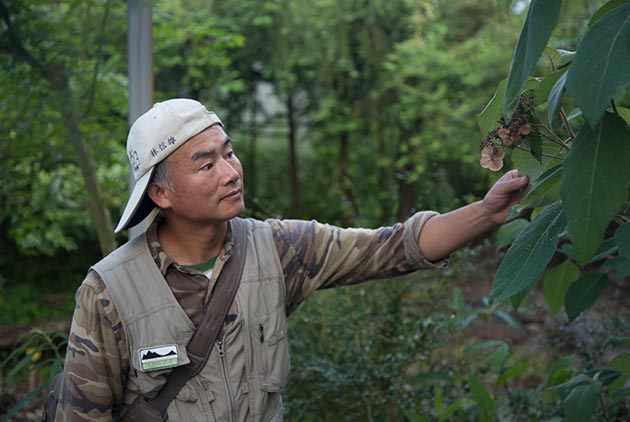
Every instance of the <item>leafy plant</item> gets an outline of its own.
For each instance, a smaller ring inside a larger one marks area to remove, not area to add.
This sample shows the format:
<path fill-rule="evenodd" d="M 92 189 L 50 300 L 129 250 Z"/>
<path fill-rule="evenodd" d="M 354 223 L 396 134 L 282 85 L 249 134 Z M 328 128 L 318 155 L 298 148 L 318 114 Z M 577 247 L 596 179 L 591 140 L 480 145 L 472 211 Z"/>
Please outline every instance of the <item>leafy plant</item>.
<path fill-rule="evenodd" d="M 596 368 L 581 372 L 564 382 L 548 387 L 547 393 L 563 395 L 563 407 L 565 414 L 569 421 L 589 421 L 597 411 L 608 420 L 612 412 L 617 412 L 616 407 L 624 400 L 630 397 L 630 388 L 623 386 L 630 377 L 630 352 L 619 355 L 612 360 L 609 366 Z"/>
<path fill-rule="evenodd" d="M 582 282 L 590 288 L 590 296 L 598 294 L 607 277 L 607 270 L 617 270 L 620 277 L 626 276 L 630 239 L 630 229 L 625 224 L 629 219 L 627 209 L 630 178 L 630 131 L 621 108 L 615 102 L 613 94 L 624 95 L 624 84 L 630 81 L 630 56 L 621 52 L 630 48 L 630 2 L 611 1 L 594 14 L 582 43 L 574 54 L 544 47 L 558 21 L 561 0 L 533 1 L 515 51 L 510 74 L 479 118 L 482 127 L 494 117 L 502 125 L 489 132 L 481 146 L 499 151 L 513 151 L 512 158 L 516 166 L 531 178 L 531 186 L 520 205 L 514 210 L 515 214 L 535 209 L 535 217 L 523 227 L 508 251 L 496 275 L 490 298 L 493 302 L 516 297 L 528 291 L 539 280 L 561 241 L 565 245 L 562 250 L 567 258 L 584 270 L 587 265 L 614 257 L 606 266 L 598 265 L 596 272 Z M 569 317 L 574 318 L 592 304 L 584 300 L 584 294 L 565 295 L 566 304 L 574 311 Z M 529 78 L 543 52 L 551 66 L 551 73 L 542 77 Z M 604 239 L 614 239 L 614 244 L 604 243 Z M 516 103 L 509 120 L 505 117 Z M 565 106 L 573 108 L 569 114 L 564 111 Z M 598 87 L 594 92 L 583 93 Z M 497 110 L 505 110 L 497 116 Z"/>
<path fill-rule="evenodd" d="M 42 400 L 55 375 L 61 372 L 64 360 L 63 351 L 67 342 L 67 334 L 59 332 L 48 334 L 42 330 L 36 328 L 31 330 L 20 339 L 19 344 L 1 364 L 2 375 L 0 390 L 3 395 L 7 387 L 19 385 L 32 376 L 46 377 L 48 381 L 34 386 L 33 390 L 19 399 L 15 405 L 4 415 L 2 421 L 8 421 L 25 407 L 34 405 Z"/>
<path fill-rule="evenodd" d="M 430 293 L 420 291 L 421 279 L 427 275 L 412 275 L 406 280 L 392 282 L 378 281 L 364 285 L 319 292 L 303 304 L 291 318 L 291 333 L 292 369 L 289 386 L 284 391 L 286 420 L 401 420 L 403 409 L 417 409 L 416 400 L 430 400 L 433 388 L 424 381 L 433 379 L 429 373 L 434 374 L 441 379 L 447 379 L 440 367 L 439 356 L 433 357 L 433 352 L 444 345 L 455 327 L 455 321 L 437 311 L 438 302 L 443 286 L 430 287 Z M 435 308 L 425 314 L 418 309 Z"/>
<path fill-rule="evenodd" d="M 627 107 L 630 73 L 630 2 L 613 0 L 606 3 L 591 16 L 585 35 L 575 52 L 546 46 L 561 16 L 562 0 L 533 0 L 515 50 L 508 79 L 500 84 L 495 95 L 479 117 L 479 124 L 486 136 L 482 143 L 482 166 L 496 171 L 501 167 L 505 153 L 510 151 L 514 165 L 530 178 L 530 185 L 520 204 L 511 211 L 511 218 L 530 214 L 504 232 L 502 245 L 511 244 L 495 275 L 490 300 L 492 304 L 508 299 L 517 307 L 530 289 L 539 282 L 552 262 L 559 262 L 544 278 L 544 295 L 554 313 L 564 306 L 568 320 L 572 321 L 596 303 L 612 278 L 624 284 L 630 274 L 630 226 L 629 199 L 630 173 L 630 111 Z M 551 390 L 566 393 L 565 413 L 570 421 L 589 420 L 606 389 L 620 373 L 616 370 L 604 368 L 596 372 L 583 373 Z M 540 71 L 539 62 L 542 56 L 548 65 L 546 74 L 530 76 Z M 614 392 L 626 396 L 623 388 Z"/>

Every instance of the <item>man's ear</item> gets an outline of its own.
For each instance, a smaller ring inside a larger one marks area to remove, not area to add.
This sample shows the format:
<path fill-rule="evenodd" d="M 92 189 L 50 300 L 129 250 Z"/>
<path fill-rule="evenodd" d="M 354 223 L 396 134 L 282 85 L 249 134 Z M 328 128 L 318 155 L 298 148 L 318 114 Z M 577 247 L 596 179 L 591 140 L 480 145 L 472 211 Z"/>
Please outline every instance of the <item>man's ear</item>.
<path fill-rule="evenodd" d="M 167 194 L 167 192 L 164 188 L 160 186 L 155 183 L 150 183 L 147 189 L 147 194 L 152 201 L 161 209 L 166 209 L 171 207 L 171 204 Z"/>

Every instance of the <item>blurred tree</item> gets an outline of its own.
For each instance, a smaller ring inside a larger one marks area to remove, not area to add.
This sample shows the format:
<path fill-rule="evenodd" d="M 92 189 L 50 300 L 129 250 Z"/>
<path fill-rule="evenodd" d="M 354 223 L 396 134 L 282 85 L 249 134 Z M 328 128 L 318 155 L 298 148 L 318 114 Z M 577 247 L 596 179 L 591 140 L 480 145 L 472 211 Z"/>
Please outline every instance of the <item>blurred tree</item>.
<path fill-rule="evenodd" d="M 299 129 L 305 124 L 300 119 L 310 110 L 312 101 L 317 99 L 311 94 L 314 75 L 314 58 L 310 51 L 313 41 L 309 39 L 310 14 L 313 9 L 300 3 L 283 0 L 276 0 L 263 2 L 244 0 L 238 3 L 220 1 L 216 3 L 216 12 L 227 28 L 237 27 L 247 40 L 246 44 L 234 57 L 234 66 L 247 83 L 247 96 L 230 102 L 234 106 L 242 105 L 240 109 L 232 108 L 232 112 L 242 117 L 243 123 L 247 124 L 248 154 L 245 170 L 249 193 L 256 200 L 260 176 L 257 171 L 257 147 L 260 128 L 264 128 L 267 133 L 278 130 L 286 139 L 287 158 L 286 162 L 287 174 L 283 179 L 288 183 L 289 199 L 285 215 L 297 217 L 302 215 L 302 191 L 298 161 Z M 265 94 L 270 88 L 273 97 Z"/>
<path fill-rule="evenodd" d="M 15 241 L 27 251 L 51 254 L 56 248 L 71 249 L 77 245 L 65 230 L 76 224 L 73 217 L 83 226 L 94 225 L 103 255 L 116 247 L 109 207 L 113 201 L 102 192 L 108 175 L 116 180 L 120 175 L 120 160 L 109 159 L 117 143 L 108 141 L 125 139 L 117 120 L 124 117 L 124 85 L 121 80 L 122 62 L 119 45 L 124 42 L 123 30 L 112 30 L 111 25 L 121 21 L 118 8 L 111 8 L 111 1 L 89 1 L 76 3 L 4 1 L 0 2 L 0 18 L 3 24 L 0 42 L 2 77 L 0 106 L 3 116 L 1 142 L 4 157 L 2 194 L 5 198 L 0 213 L 11 220 L 10 232 Z M 103 90 L 110 95 L 117 89 L 123 96 L 101 96 Z M 99 174 L 99 168 L 115 170 L 110 174 Z M 85 219 L 85 210 L 89 210 L 90 221 Z"/>
<path fill-rule="evenodd" d="M 316 4 L 319 20 L 313 23 L 317 45 L 312 48 L 316 56 L 320 104 L 315 122 L 322 127 L 319 142 L 336 147 L 334 165 L 330 171 L 334 178 L 337 200 L 341 205 L 341 224 L 348 225 L 358 224 L 359 202 L 363 208 L 366 204 L 361 199 L 354 173 L 356 169 L 352 157 L 359 157 L 365 148 L 371 151 L 370 159 L 361 161 L 362 170 L 373 175 L 361 181 L 375 183 L 376 178 L 387 181 L 392 178 L 379 177 L 374 163 L 385 157 L 375 157 L 373 152 L 382 153 L 385 148 L 382 127 L 383 118 L 387 103 L 376 95 L 377 87 L 384 82 L 383 62 L 396 43 L 405 40 L 411 35 L 409 2 L 403 1 L 347 1 L 339 2 L 321 1 Z"/>
<path fill-rule="evenodd" d="M 394 170 L 398 174 L 399 188 L 397 218 L 402 218 L 418 207 L 445 211 L 461 204 L 467 194 L 483 194 L 488 184 L 476 167 L 475 143 L 470 144 L 470 140 L 479 138 L 475 118 L 485 104 L 481 99 L 493 92 L 496 79 L 510 66 L 505 53 L 517 37 L 517 28 L 497 24 L 506 16 L 496 9 L 495 1 L 463 1 L 456 4 L 450 2 L 431 1 L 422 3 L 415 13 L 415 33 L 413 38 L 398 44 L 385 65 L 388 72 L 381 93 L 393 99 L 390 111 L 395 120 L 391 125 L 393 132 L 390 138 L 398 140 Z"/>

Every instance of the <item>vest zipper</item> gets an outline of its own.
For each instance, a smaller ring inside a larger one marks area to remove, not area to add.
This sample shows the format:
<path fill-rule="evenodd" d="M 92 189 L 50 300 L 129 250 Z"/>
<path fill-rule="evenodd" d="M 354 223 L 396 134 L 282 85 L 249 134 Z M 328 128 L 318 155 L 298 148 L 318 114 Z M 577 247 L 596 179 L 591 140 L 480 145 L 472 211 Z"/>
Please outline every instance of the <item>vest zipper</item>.
<path fill-rule="evenodd" d="M 264 330 L 264 326 L 261 324 L 259 324 L 260 339 L 261 347 L 261 357 L 262 375 L 263 377 L 261 381 L 262 385 L 266 383 L 268 376 L 268 372 L 267 353 L 265 343 Z"/>
<path fill-rule="evenodd" d="M 224 381 L 228 398 L 228 409 L 230 417 L 230 420 L 237 421 L 235 410 L 233 395 L 230 384 L 225 356 L 224 343 L 220 340 L 216 342 L 216 346 L 218 350 L 218 355 L 220 359 Z"/>

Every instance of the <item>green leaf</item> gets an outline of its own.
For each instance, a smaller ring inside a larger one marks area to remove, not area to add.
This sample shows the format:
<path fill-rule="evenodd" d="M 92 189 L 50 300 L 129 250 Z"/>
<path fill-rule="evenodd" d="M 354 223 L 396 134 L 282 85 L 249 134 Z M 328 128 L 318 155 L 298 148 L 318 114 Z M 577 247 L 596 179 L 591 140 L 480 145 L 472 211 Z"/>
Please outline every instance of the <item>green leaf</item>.
<path fill-rule="evenodd" d="M 519 210 L 538 208 L 537 207 L 545 206 L 555 202 L 560 199 L 560 184 L 562 176 L 562 167 L 558 165 L 540 176 L 537 180 L 532 183 L 530 188 L 518 205 Z"/>
<path fill-rule="evenodd" d="M 461 409 L 464 404 L 464 399 L 462 398 L 456 400 L 447 407 L 443 412 L 439 413 L 438 414 L 439 420 L 442 421 L 449 421 L 453 419 L 452 417 L 454 413 Z"/>
<path fill-rule="evenodd" d="M 628 124 L 630 124 L 630 108 L 622 107 L 617 107 L 617 111 L 622 119 Z"/>
<path fill-rule="evenodd" d="M 623 387 L 630 377 L 630 353 L 625 353 L 615 357 L 610 363 L 609 366 L 619 371 L 620 373 L 620 377 L 609 385 L 609 389 L 610 393 L 614 393 L 617 390 Z"/>
<path fill-rule="evenodd" d="M 505 87 L 508 80 L 503 80 L 498 85 L 494 95 L 478 116 L 477 121 L 482 134 L 484 135 L 498 126 L 498 119 L 502 111 L 502 106 L 505 96 Z"/>
<path fill-rule="evenodd" d="M 53 360 L 51 367 L 50 372 L 48 383 L 50 385 L 52 385 L 53 380 L 56 375 L 62 372 L 63 368 L 63 360 L 60 358 L 58 358 Z"/>
<path fill-rule="evenodd" d="M 495 406 L 493 399 L 484 385 L 471 375 L 468 378 L 468 384 L 474 399 L 480 409 L 484 414 L 489 415 L 494 412 Z"/>
<path fill-rule="evenodd" d="M 579 47 L 567 74 L 567 89 L 582 111 L 591 127 L 595 129 L 602 114 L 606 109 L 616 89 L 620 86 L 630 81 L 630 4 L 624 4 L 609 11 L 601 18 L 597 20 L 586 34 Z"/>
<path fill-rule="evenodd" d="M 464 297 L 462 293 L 460 288 L 457 287 L 453 289 L 452 308 L 455 313 L 459 313 L 463 311 L 464 309 L 465 304 Z"/>
<path fill-rule="evenodd" d="M 501 249 L 510 245 L 518 235 L 530 222 L 525 219 L 517 219 L 512 221 L 501 226 L 498 231 L 497 236 L 497 243 L 496 248 Z"/>
<path fill-rule="evenodd" d="M 542 174 L 561 163 L 565 153 L 565 149 L 551 142 L 545 142 L 542 147 L 544 155 L 541 162 L 537 159 L 529 152 L 518 149 L 514 150 L 512 154 L 512 160 L 514 164 L 514 167 L 518 169 L 522 175 L 527 175 L 531 182 L 536 181 Z"/>
<path fill-rule="evenodd" d="M 616 347 L 624 345 L 630 345 L 630 337 L 626 336 L 612 336 L 610 337 L 609 337 L 606 343 L 606 345 L 610 344 L 611 346 Z"/>
<path fill-rule="evenodd" d="M 443 412 L 439 414 L 439 420 L 442 421 L 448 421 L 452 420 L 452 416 L 459 410 L 463 407 L 464 403 L 464 399 L 460 398 L 447 407 Z"/>
<path fill-rule="evenodd" d="M 625 257 L 630 258 L 630 222 L 627 222 L 617 228 L 614 238 L 620 254 Z"/>
<path fill-rule="evenodd" d="M 442 393 L 441 389 L 437 386 L 434 389 L 434 405 L 435 413 L 439 415 L 442 411 L 443 404 Z"/>
<path fill-rule="evenodd" d="M 31 363 L 31 357 L 29 356 L 24 356 L 23 358 L 18 361 L 12 369 L 6 376 L 7 379 L 10 379 L 18 375 L 22 369 L 23 370 L 26 367 Z"/>
<path fill-rule="evenodd" d="M 578 386 L 593 383 L 593 378 L 585 374 L 579 374 L 571 379 L 561 384 L 556 385 L 548 388 L 549 391 L 560 392 L 567 391 L 573 389 Z"/>
<path fill-rule="evenodd" d="M 566 415 L 569 422 L 587 422 L 591 420 L 591 418 L 595 411 L 599 402 L 599 394 L 602 387 L 602 383 L 592 383 L 578 386 L 574 388 L 563 402 L 563 407 Z"/>
<path fill-rule="evenodd" d="M 601 244 L 598 250 L 589 262 L 590 263 L 599 262 L 597 261 L 603 260 L 609 257 L 614 254 L 618 251 L 618 247 L 615 243 L 615 238 L 606 238 Z"/>
<path fill-rule="evenodd" d="M 618 248 L 614 244 L 614 238 L 608 238 L 603 241 L 600 246 L 598 250 L 588 263 L 591 264 L 607 258 L 616 253 Z M 577 261 L 577 259 L 574 246 L 570 243 L 564 243 L 561 248 L 561 251 L 569 258 L 574 261 Z M 613 261 L 620 257 L 616 256 L 602 264 L 602 267 L 608 267 L 611 261 Z M 611 268 L 615 268 L 614 264 Z"/>
<path fill-rule="evenodd" d="M 503 368 L 506 362 L 509 357 L 509 346 L 505 343 L 500 346 L 496 348 L 493 352 L 490 357 L 490 361 L 492 369 L 496 373 L 500 372 Z"/>
<path fill-rule="evenodd" d="M 593 369 L 587 372 L 595 380 L 602 383 L 604 385 L 608 385 L 615 381 L 619 379 L 621 375 L 621 372 L 613 368 L 608 367 L 599 368 Z"/>
<path fill-rule="evenodd" d="M 564 162 L 561 186 L 561 194 L 567 219 L 569 234 L 575 249 L 578 262 L 582 265 L 586 264 L 599 247 L 609 223 L 626 199 L 627 188 L 630 183 L 630 149 L 628 143 L 630 139 L 630 130 L 623 120 L 611 113 L 606 113 L 601 123 L 593 132 L 587 124 L 582 126 Z"/>
<path fill-rule="evenodd" d="M 571 363 L 573 356 L 569 355 L 563 357 L 556 363 L 552 367 L 548 373 L 547 385 L 551 387 L 562 385 L 569 381 L 570 374 L 572 373 L 571 368 Z"/>
<path fill-rule="evenodd" d="M 548 98 L 548 121 L 551 125 L 553 123 L 554 117 L 560 108 L 565 90 L 566 86 L 567 73 L 563 73 L 558 79 L 555 83 L 550 91 Z"/>
<path fill-rule="evenodd" d="M 526 291 L 530 289 L 540 277 L 555 252 L 559 240 L 558 235 L 563 231 L 566 224 L 561 203 L 557 202 L 544 208 L 538 217 L 519 235 L 505 255 L 496 273 L 490 297 L 491 302 L 500 301 Z"/>
<path fill-rule="evenodd" d="M 522 87 L 530 75 L 542 53 L 557 22 L 562 4 L 562 0 L 533 0 L 531 4 L 515 50 L 508 78 L 506 89 L 505 99 L 503 107 L 505 111 L 514 104 L 520 95 Z"/>
<path fill-rule="evenodd" d="M 616 270 L 616 273 L 618 277 L 623 278 L 630 277 L 630 259 L 626 259 L 621 265 L 620 264 Z"/>
<path fill-rule="evenodd" d="M 497 380 L 495 384 L 497 387 L 503 385 L 507 381 L 517 375 L 524 370 L 530 367 L 530 363 L 522 363 L 505 371 Z"/>
<path fill-rule="evenodd" d="M 570 63 L 575 55 L 575 52 L 561 49 L 555 49 L 550 47 L 546 47 L 544 51 L 545 56 L 547 57 L 550 63 L 553 72 L 557 73 L 556 71 Z"/>
<path fill-rule="evenodd" d="M 538 161 L 542 163 L 542 150 L 543 140 L 541 135 L 537 133 L 532 133 L 524 140 L 523 144 L 534 158 Z"/>
<path fill-rule="evenodd" d="M 427 420 L 422 414 L 421 414 L 407 409 L 403 409 L 402 411 L 404 416 L 405 416 L 405 420 L 409 421 L 410 422 L 423 422 Z"/>
<path fill-rule="evenodd" d="M 568 260 L 553 268 L 545 277 L 543 281 L 543 293 L 552 313 L 556 313 L 564 304 L 564 299 L 569 287 L 579 276 L 579 268 L 569 260 Z"/>
<path fill-rule="evenodd" d="M 613 399 L 617 401 L 623 400 L 624 399 L 628 397 L 630 397 L 630 387 L 624 387 L 616 390 L 613 394 Z"/>
<path fill-rule="evenodd" d="M 501 310 L 495 311 L 495 315 L 502 320 L 516 331 L 525 336 L 525 331 L 521 323 L 509 313 Z"/>
<path fill-rule="evenodd" d="M 595 303 L 608 283 L 608 278 L 607 274 L 596 272 L 592 272 L 582 276 L 570 286 L 565 297 L 565 308 L 569 321 L 573 321 L 580 313 L 589 308 Z"/>
<path fill-rule="evenodd" d="M 606 3 L 592 15 L 589 21 L 588 26 L 589 28 L 609 11 L 623 4 L 630 3 L 630 0 L 611 0 Z"/>
<path fill-rule="evenodd" d="M 529 292 L 530 287 L 527 288 L 527 289 L 520 292 L 510 297 L 510 301 L 512 306 L 513 311 L 518 311 L 519 308 L 522 302 L 525 298 L 526 297 L 528 292 Z"/>
<path fill-rule="evenodd" d="M 538 106 L 548 101 L 551 91 L 559 79 L 562 75 L 566 74 L 566 70 L 559 70 L 561 71 L 556 71 L 546 76 L 540 83 L 538 87 L 535 91 L 536 105 Z"/>
<path fill-rule="evenodd" d="M 453 379 L 447 375 L 442 373 L 432 372 L 423 372 L 419 373 L 413 377 L 414 382 L 416 382 L 420 384 L 436 382 L 441 382 L 452 383 Z"/>
<path fill-rule="evenodd" d="M 623 265 L 628 261 L 628 259 L 622 256 L 618 256 L 610 259 L 604 262 L 601 267 L 604 270 L 614 270 Z"/>
<path fill-rule="evenodd" d="M 549 61 L 552 71 L 555 71 L 561 64 L 562 58 L 560 54 L 556 49 L 549 47 L 545 47 L 544 52 L 543 50 L 544 55 Z"/>
<path fill-rule="evenodd" d="M 463 350 L 463 353 L 466 354 L 474 353 L 475 355 L 479 355 L 480 351 L 490 348 L 496 348 L 506 344 L 503 340 L 484 340 L 465 347 Z"/>

